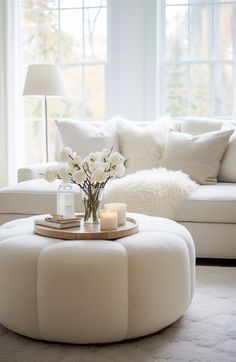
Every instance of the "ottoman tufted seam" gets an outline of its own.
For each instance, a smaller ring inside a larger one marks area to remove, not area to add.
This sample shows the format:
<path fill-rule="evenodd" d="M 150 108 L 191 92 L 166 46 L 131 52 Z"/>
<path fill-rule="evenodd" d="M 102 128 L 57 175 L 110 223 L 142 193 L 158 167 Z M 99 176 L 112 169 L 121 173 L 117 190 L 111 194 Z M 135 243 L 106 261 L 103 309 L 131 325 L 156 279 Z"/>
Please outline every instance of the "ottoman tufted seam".
<path fill-rule="evenodd" d="M 41 255 L 44 250 L 50 247 L 51 247 L 51 245 L 47 245 L 49 246 L 46 246 L 42 249 L 41 250 L 39 254 L 38 255 L 37 264 L 36 283 L 36 296 L 37 304 L 36 308 L 37 312 L 37 320 L 38 328 L 38 332 L 42 340 L 44 339 L 42 335 L 40 330 L 39 317 L 39 306 L 38 285 L 39 277 L 38 279 L 39 273 L 39 260 Z M 44 238 L 46 237 L 41 237 Z M 56 238 L 55 240 L 57 240 Z"/>
<path fill-rule="evenodd" d="M 174 232 L 166 230 L 167 231 L 160 231 L 142 230 L 144 231 L 140 231 L 140 233 L 149 233 L 156 232 L 160 234 L 170 234 L 181 239 L 186 244 L 188 251 L 190 261 L 191 259 L 191 253 L 189 244 L 187 239 L 182 235 L 177 234 Z M 190 304 L 193 298 L 194 292 L 195 278 L 195 274 L 193 270 L 191 268 L 191 263 L 189 263 L 189 270 L 191 277 L 191 286 L 190 284 L 191 293 L 189 303 Z M 190 239 L 191 237 L 191 241 L 193 244 L 194 245 L 191 234 L 189 233 L 188 232 Z M 179 226 L 182 226 L 177 223 L 173 221 L 173 223 Z M 194 256 L 194 261 L 195 259 L 195 254 Z M 168 224 L 172 224 L 172 221 L 171 223 Z M 193 250 L 195 250 L 194 248 Z M 182 230 L 182 227 L 181 228 Z"/>
<path fill-rule="evenodd" d="M 191 276 L 190 287 L 191 293 L 189 303 L 190 304 L 193 298 L 194 293 L 195 277 L 194 271 L 191 268 L 191 263 L 189 263 L 189 271 Z M 186 245 L 188 250 L 189 260 L 191 260 L 191 257 L 189 244 L 186 238 L 182 235 L 177 235 L 176 233 L 169 231 L 163 231 L 163 233 L 167 233 L 175 236 L 175 237 L 177 236 L 184 241 Z M 191 236 L 191 240 L 193 243 L 191 235 L 189 234 L 190 238 Z M 194 254 L 194 258 L 195 260 L 195 256 Z"/>
<path fill-rule="evenodd" d="M 31 234 L 22 234 L 18 235 L 13 235 L 3 239 L 1 240 L 0 238 L 0 242 L 3 242 L 8 241 L 14 238 L 21 236 L 28 236 Z"/>
<path fill-rule="evenodd" d="M 190 304 L 193 298 L 194 293 L 195 277 L 194 271 L 191 268 L 191 263 L 189 263 L 189 270 L 191 277 L 191 287 L 190 285 L 191 293 L 189 303 Z M 189 256 L 189 260 L 191 260 L 191 254 L 189 245 L 187 239 L 181 235 L 181 236 L 178 235 L 185 243 L 187 247 Z M 176 234 L 172 232 L 166 232 L 168 233 L 176 236 Z M 193 243 L 191 235 L 189 234 L 190 238 L 191 236 L 191 240 Z M 196 259 L 194 254 L 194 260 Z"/>
<path fill-rule="evenodd" d="M 124 245 L 120 243 L 120 239 L 116 240 L 116 242 L 118 242 L 121 247 L 122 247 L 126 254 L 127 266 L 127 323 L 126 338 L 125 336 L 124 340 L 128 338 L 129 326 L 129 258 L 127 250 Z"/>
<path fill-rule="evenodd" d="M 170 231 L 166 230 L 168 231 L 156 231 L 160 233 L 170 234 L 176 236 L 177 236 L 184 241 L 187 247 L 189 255 L 189 259 L 191 259 L 191 253 L 189 243 L 187 239 L 182 235 L 179 235 L 174 232 Z M 191 293 L 189 303 L 190 304 L 193 298 L 194 293 L 195 277 L 194 271 L 191 268 L 191 263 L 189 263 L 189 269 L 191 277 L 191 285 L 192 285 L 191 289 Z M 182 229 L 182 225 L 179 224 L 174 221 L 172 222 L 167 224 L 169 224 L 169 225 L 174 223 L 175 224 Z M 190 238 L 193 245 L 194 245 L 191 234 L 188 232 Z M 154 231 L 148 230 L 146 230 L 142 232 L 144 232 L 150 233 Z M 196 259 L 194 253 L 194 260 Z M 185 232 L 187 231 L 184 227 Z M 141 232 L 143 231 L 139 231 Z M 194 248 L 193 250 L 195 250 Z"/>

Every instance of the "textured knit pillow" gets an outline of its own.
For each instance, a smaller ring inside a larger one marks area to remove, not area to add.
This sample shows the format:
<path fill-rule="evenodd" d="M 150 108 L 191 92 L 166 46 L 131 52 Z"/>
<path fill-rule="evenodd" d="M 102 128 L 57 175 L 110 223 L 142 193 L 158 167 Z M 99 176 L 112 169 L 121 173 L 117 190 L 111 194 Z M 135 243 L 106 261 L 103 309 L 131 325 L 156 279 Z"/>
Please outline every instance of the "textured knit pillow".
<path fill-rule="evenodd" d="M 86 157 L 90 152 L 100 151 L 105 148 L 109 148 L 113 147 L 114 152 L 118 150 L 118 143 L 116 129 L 116 119 L 115 117 L 110 120 L 101 123 L 97 125 L 84 121 L 72 121 L 56 120 L 56 125 L 59 132 L 62 143 L 62 147 L 70 147 L 74 151 L 78 153 L 82 157 Z"/>
<path fill-rule="evenodd" d="M 226 130 L 224 131 L 218 131 L 210 132 L 195 136 L 186 133 L 176 132 L 170 132 L 166 148 L 164 152 L 163 157 L 160 163 L 160 166 L 173 170 L 180 170 L 188 174 L 192 179 L 200 184 L 215 184 L 217 181 L 217 177 L 219 170 L 221 160 L 228 143 L 229 139 L 234 130 Z"/>
<path fill-rule="evenodd" d="M 117 121 L 117 127 L 119 143 L 120 152 L 126 159 L 126 175 L 140 170 L 154 168 L 158 166 L 158 161 L 161 159 L 166 141 L 168 137 L 169 130 L 171 122 L 169 116 L 165 116 L 156 121 L 144 123 L 142 125 L 123 119 Z"/>

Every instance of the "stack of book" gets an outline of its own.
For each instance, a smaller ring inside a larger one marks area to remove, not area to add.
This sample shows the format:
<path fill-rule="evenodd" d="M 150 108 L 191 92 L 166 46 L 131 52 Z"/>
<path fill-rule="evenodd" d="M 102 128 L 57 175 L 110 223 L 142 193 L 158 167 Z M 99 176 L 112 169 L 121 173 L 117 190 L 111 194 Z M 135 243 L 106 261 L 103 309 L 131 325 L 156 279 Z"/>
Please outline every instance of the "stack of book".
<path fill-rule="evenodd" d="M 76 227 L 80 227 L 80 225 L 81 217 L 80 217 L 76 215 L 72 217 L 66 218 L 68 217 L 63 217 L 60 215 L 52 215 L 48 217 L 47 217 L 44 219 L 39 219 L 35 220 L 35 225 L 37 225 L 49 227 L 59 229 L 63 229 Z"/>

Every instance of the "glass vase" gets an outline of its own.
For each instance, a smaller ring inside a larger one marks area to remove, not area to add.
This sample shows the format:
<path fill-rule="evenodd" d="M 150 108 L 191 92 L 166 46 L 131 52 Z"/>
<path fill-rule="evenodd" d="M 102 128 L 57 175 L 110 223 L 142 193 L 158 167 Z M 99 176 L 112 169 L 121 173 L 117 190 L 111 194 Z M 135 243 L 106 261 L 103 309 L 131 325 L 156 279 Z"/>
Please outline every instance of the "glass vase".
<path fill-rule="evenodd" d="M 99 211 L 100 207 L 103 197 L 103 188 L 99 188 L 93 187 L 91 185 L 87 187 L 82 189 L 81 190 L 81 194 L 84 206 L 84 223 L 87 224 L 98 224 L 99 222 Z"/>

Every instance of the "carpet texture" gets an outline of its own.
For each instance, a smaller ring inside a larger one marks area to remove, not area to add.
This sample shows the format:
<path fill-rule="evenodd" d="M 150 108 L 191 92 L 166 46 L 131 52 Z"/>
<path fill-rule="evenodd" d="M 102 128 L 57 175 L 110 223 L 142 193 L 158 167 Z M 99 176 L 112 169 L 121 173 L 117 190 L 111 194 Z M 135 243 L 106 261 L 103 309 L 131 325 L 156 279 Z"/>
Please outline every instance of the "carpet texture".
<path fill-rule="evenodd" d="M 0 325 L 0 362 L 106 362 L 110 361 L 125 362 L 178 362 L 236 362 L 236 267 L 228 267 L 197 266 L 197 283 L 195 295 L 192 304 L 181 319 L 169 327 L 157 334 L 131 342 L 102 346 L 80 346 L 39 342 L 14 334 Z"/>

